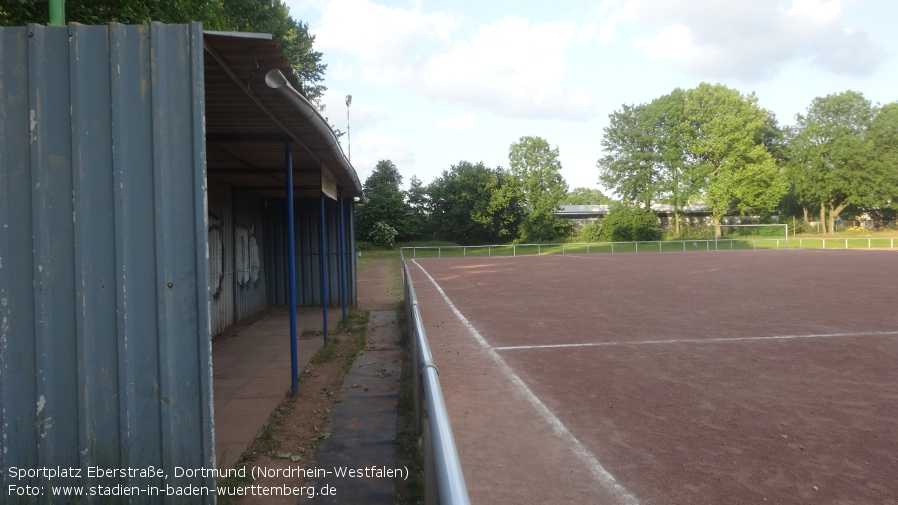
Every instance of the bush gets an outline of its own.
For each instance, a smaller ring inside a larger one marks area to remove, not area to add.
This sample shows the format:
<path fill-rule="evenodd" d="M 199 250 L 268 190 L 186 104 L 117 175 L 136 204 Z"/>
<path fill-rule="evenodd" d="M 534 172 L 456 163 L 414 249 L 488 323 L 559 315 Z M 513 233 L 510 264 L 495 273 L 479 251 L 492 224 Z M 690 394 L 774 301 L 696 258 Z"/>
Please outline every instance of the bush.
<path fill-rule="evenodd" d="M 378 221 L 372 228 L 372 230 L 367 237 L 369 241 L 387 248 L 392 248 L 394 244 L 395 238 L 398 233 L 396 229 L 383 221 Z"/>
<path fill-rule="evenodd" d="M 589 223 L 582 228 L 579 232 L 578 237 L 578 242 L 598 242 L 602 241 L 601 231 L 601 227 L 599 223 Z"/>
<path fill-rule="evenodd" d="M 520 227 L 520 243 L 547 243 L 557 241 L 563 237 L 570 236 L 574 224 L 569 220 L 556 217 L 555 215 L 542 213 L 531 213 L 525 217 Z"/>
<path fill-rule="evenodd" d="M 653 211 L 629 205 L 619 205 L 612 208 L 602 221 L 600 235 L 603 241 L 615 242 L 628 241 L 646 241 L 659 240 L 661 235 L 658 219 Z"/>

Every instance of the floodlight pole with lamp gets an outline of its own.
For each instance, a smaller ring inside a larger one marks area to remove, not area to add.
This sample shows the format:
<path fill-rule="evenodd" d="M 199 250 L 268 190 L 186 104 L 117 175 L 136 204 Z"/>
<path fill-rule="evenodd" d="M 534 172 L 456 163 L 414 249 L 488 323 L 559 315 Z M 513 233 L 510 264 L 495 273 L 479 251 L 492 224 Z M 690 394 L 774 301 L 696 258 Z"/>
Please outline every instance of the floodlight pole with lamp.
<path fill-rule="evenodd" d="M 351 148 L 350 125 L 350 115 L 349 111 L 352 99 L 352 95 L 346 95 L 345 100 L 347 111 L 347 149 L 348 159 L 351 164 Z"/>

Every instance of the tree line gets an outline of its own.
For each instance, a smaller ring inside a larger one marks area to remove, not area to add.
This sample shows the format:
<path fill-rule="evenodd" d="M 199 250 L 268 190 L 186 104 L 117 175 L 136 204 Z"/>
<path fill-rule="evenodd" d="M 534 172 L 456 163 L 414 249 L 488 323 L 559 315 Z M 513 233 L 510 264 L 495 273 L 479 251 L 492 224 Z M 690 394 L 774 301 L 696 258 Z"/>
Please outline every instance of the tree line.
<path fill-rule="evenodd" d="M 832 233 L 839 214 L 849 208 L 854 215 L 867 212 L 881 218 L 884 213 L 893 217 L 898 195 L 898 102 L 876 107 L 860 93 L 852 90 L 813 99 L 805 114 L 798 114 L 794 125 L 780 127 L 774 115 L 759 106 L 757 98 L 722 85 L 702 84 L 692 90 L 677 89 L 651 102 L 637 105 L 626 105 L 612 113 L 601 144 L 606 155 L 598 161 L 599 181 L 626 201 L 648 208 L 653 203 L 665 203 L 678 210 L 690 203 L 703 202 L 710 208 L 715 222 L 728 213 L 801 217 L 806 223 L 814 213 L 826 227 L 824 231 Z"/>
<path fill-rule="evenodd" d="M 614 210 L 622 224 L 611 234 L 599 236 L 597 228 L 586 230 L 596 237 L 620 239 L 616 232 L 629 229 L 641 238 L 640 226 L 655 219 L 649 209 L 654 204 L 668 204 L 674 209 L 673 234 L 680 235 L 681 209 L 690 204 L 703 203 L 711 212 L 714 225 L 728 214 L 801 219 L 805 223 L 818 218 L 827 234 L 833 232 L 840 213 L 870 214 L 879 220 L 893 220 L 898 206 L 898 103 L 875 106 L 859 92 L 847 91 L 813 99 L 805 114 L 797 114 L 793 125 L 780 126 L 774 114 L 760 107 L 754 93 L 746 95 L 723 85 L 703 83 L 691 90 L 677 89 L 646 104 L 625 105 L 611 113 L 601 141 L 604 156 L 597 161 L 598 181 L 620 198 Z M 445 240 L 463 244 L 554 241 L 571 233 L 571 222 L 555 216 L 562 204 L 607 204 L 613 201 L 596 189 L 578 188 L 570 191 L 560 172 L 559 150 L 540 137 L 523 137 L 509 147 L 509 169 L 485 167 L 483 163 L 459 162 L 428 185 L 413 176 L 408 191 L 401 190 L 402 176 L 390 160 L 380 160 L 363 188 L 371 203 L 358 210 L 357 229 L 359 241 Z M 369 236 L 379 222 L 380 235 Z"/>
<path fill-rule="evenodd" d="M 402 175 L 391 160 L 380 160 L 366 181 L 363 189 L 370 203 L 359 208 L 355 220 L 358 240 L 382 244 L 420 239 L 449 241 L 462 244 L 504 243 L 513 241 L 540 242 L 552 240 L 570 233 L 572 225 L 570 221 L 557 218 L 556 211 L 561 204 L 608 204 L 612 200 L 596 189 L 582 188 L 570 189 L 561 174 L 558 148 L 550 146 L 544 138 L 527 136 L 509 147 L 509 168 L 485 166 L 482 162 L 474 163 L 463 161 L 442 172 L 440 176 L 426 186 L 418 177 L 412 176 L 407 192 L 402 190 Z"/>

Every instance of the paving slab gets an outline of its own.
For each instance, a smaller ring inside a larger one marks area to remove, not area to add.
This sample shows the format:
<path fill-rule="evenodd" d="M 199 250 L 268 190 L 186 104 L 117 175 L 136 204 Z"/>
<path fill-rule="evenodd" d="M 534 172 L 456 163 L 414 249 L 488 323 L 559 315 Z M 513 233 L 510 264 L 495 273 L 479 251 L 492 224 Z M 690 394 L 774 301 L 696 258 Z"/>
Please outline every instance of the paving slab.
<path fill-rule="evenodd" d="M 397 408 L 401 370 L 401 353 L 399 328 L 396 311 L 373 311 L 370 316 L 364 351 L 360 352 L 345 379 L 332 412 L 329 438 L 320 441 L 316 448 L 312 467 L 329 472 L 327 477 L 306 480 L 306 484 L 319 488 L 326 485 L 335 489 L 335 495 L 315 497 L 314 503 L 386 505 L 395 503 L 395 478 L 383 476 L 384 469 L 395 472 Z M 356 470 L 357 476 L 338 476 L 340 470 Z"/>

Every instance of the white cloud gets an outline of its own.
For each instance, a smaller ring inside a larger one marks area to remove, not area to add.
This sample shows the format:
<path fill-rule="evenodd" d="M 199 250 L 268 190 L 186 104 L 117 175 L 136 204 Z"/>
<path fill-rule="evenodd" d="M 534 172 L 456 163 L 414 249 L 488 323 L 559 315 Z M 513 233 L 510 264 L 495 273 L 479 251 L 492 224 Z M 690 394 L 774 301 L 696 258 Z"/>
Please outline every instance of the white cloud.
<path fill-rule="evenodd" d="M 363 134 L 352 140 L 352 164 L 356 169 L 362 182 L 369 175 L 378 161 L 383 160 L 390 160 L 399 167 L 414 164 L 415 157 L 405 138 L 393 135 Z"/>
<path fill-rule="evenodd" d="M 817 25 L 825 25 L 838 22 L 841 16 L 841 5 L 836 1 L 830 1 L 827 3 L 823 3 L 819 0 L 794 0 L 792 7 L 787 9 L 780 6 L 779 11 L 784 14 L 799 19 L 806 19 Z"/>
<path fill-rule="evenodd" d="M 511 16 L 480 27 L 469 39 L 457 40 L 451 50 L 434 55 L 423 68 L 419 85 L 422 91 L 442 99 L 474 105 L 506 117 L 588 119 L 595 114 L 595 106 L 583 91 L 567 89 L 564 81 L 566 66 L 565 50 L 572 42 L 579 31 L 573 24 L 562 22 L 531 24 L 525 19 Z"/>
<path fill-rule="evenodd" d="M 678 58 L 691 59 L 695 59 L 698 51 L 694 44 L 689 27 L 681 24 L 667 26 L 657 35 L 653 37 L 641 37 L 634 40 L 634 45 L 645 49 L 652 58 L 660 60 L 666 60 Z"/>
<path fill-rule="evenodd" d="M 641 34 L 633 36 L 633 46 L 644 49 L 652 59 L 672 61 L 684 71 L 704 77 L 722 78 L 735 77 L 749 82 L 770 77 L 783 65 L 796 60 L 807 60 L 833 73 L 862 75 L 871 73 L 883 61 L 885 50 L 865 33 L 846 27 L 840 0 L 772 0 L 696 2 L 692 0 L 629 0 L 609 11 L 602 26 L 607 26 L 605 35 L 598 35 L 599 42 L 618 35 L 623 23 L 630 23 L 629 27 Z"/>
<path fill-rule="evenodd" d="M 565 22 L 531 24 L 527 19 L 510 17 L 479 26 L 472 34 L 459 33 L 462 29 L 451 15 L 440 12 L 424 12 L 418 4 L 410 9 L 381 6 L 370 0 L 334 0 L 323 7 L 321 25 L 315 29 L 316 47 L 337 60 L 329 63 L 332 74 L 342 80 L 354 80 L 405 87 L 432 98 L 471 105 L 506 117 L 588 119 L 594 115 L 595 107 L 584 91 L 571 89 L 565 85 L 566 50 L 576 39 L 589 34 L 589 28 Z"/>
<path fill-rule="evenodd" d="M 447 38 L 455 23 L 449 16 L 441 13 L 425 14 L 420 11 L 382 6 L 367 0 L 335 0 L 327 3 L 322 12 L 321 26 L 313 31 L 316 37 L 316 48 L 323 51 L 336 50 L 352 55 L 354 61 L 352 66 L 341 66 L 340 71 L 347 76 L 354 75 L 367 81 L 385 83 L 396 83 L 408 78 L 416 63 L 426 55 L 426 50 L 436 43 Z"/>
<path fill-rule="evenodd" d="M 448 117 L 435 120 L 434 123 L 437 127 L 445 131 L 466 131 L 471 129 L 476 124 L 477 120 L 476 116 L 470 115 L 454 115 Z"/>
<path fill-rule="evenodd" d="M 603 20 L 599 25 L 598 31 L 596 35 L 596 39 L 599 44 L 605 44 L 617 40 L 617 30 L 619 25 L 628 21 L 636 20 L 635 3 L 621 0 L 605 0 L 597 9 L 598 17 Z"/>
<path fill-rule="evenodd" d="M 345 132 L 347 128 L 347 120 L 346 93 L 339 90 L 327 89 L 322 100 L 325 107 L 321 113 L 328 121 L 332 127 Z M 374 125 L 389 117 L 388 113 L 379 107 L 373 106 L 366 102 L 362 96 L 355 96 L 350 108 L 350 122 L 352 128 L 363 128 Z"/>

